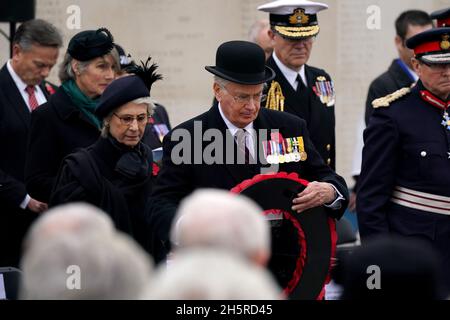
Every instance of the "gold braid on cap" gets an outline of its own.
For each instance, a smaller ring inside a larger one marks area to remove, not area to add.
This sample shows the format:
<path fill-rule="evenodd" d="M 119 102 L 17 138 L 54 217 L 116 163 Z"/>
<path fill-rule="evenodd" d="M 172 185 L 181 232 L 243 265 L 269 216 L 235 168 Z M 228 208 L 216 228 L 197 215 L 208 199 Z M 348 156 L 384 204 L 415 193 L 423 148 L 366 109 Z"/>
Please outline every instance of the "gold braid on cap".
<path fill-rule="evenodd" d="M 279 83 L 275 81 L 272 81 L 271 86 L 267 94 L 266 108 L 274 110 L 283 111 L 284 111 L 284 104 L 285 98 L 282 92 L 282 91 L 281 87 Z"/>
<path fill-rule="evenodd" d="M 284 36 L 291 37 L 308 37 L 316 35 L 319 31 L 320 27 L 316 25 L 317 26 L 301 27 L 291 27 L 275 26 L 274 29 L 279 33 Z"/>

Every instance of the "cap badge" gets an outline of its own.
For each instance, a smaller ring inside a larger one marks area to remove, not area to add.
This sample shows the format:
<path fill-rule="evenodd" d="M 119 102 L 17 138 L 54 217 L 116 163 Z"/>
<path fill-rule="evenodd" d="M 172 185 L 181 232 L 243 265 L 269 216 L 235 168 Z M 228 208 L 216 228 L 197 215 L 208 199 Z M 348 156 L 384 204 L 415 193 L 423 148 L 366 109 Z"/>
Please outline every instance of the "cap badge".
<path fill-rule="evenodd" d="M 442 36 L 442 42 L 441 40 L 440 45 L 441 49 L 446 50 L 448 50 L 450 47 L 450 42 L 449 40 L 450 36 L 447 34 L 446 34 Z"/>
<path fill-rule="evenodd" d="M 289 19 L 290 24 L 307 24 L 309 21 L 309 17 L 305 14 L 304 9 L 298 8 L 299 9 L 295 9 L 293 15 L 290 16 Z"/>

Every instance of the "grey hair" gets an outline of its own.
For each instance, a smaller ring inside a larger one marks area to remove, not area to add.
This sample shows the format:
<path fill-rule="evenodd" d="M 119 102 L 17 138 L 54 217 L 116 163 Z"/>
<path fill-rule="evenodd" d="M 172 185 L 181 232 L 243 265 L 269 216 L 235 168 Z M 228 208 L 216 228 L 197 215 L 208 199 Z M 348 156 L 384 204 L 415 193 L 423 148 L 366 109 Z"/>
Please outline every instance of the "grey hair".
<path fill-rule="evenodd" d="M 13 41 L 14 44 L 18 44 L 24 51 L 30 50 L 32 45 L 38 45 L 48 47 L 53 47 L 58 48 L 62 47 L 63 43 L 62 35 L 56 27 L 50 23 L 44 20 L 40 19 L 35 19 L 24 22 L 20 25 L 15 34 Z"/>
<path fill-rule="evenodd" d="M 231 81 L 224 79 L 216 75 L 214 75 L 214 82 L 218 84 L 221 88 L 225 88 L 228 84 L 232 83 Z"/>
<path fill-rule="evenodd" d="M 76 76 L 75 77 L 75 72 L 72 67 L 72 63 L 75 59 L 67 52 L 64 57 L 63 61 L 60 66 L 59 73 L 58 75 L 61 82 L 64 82 L 68 80 L 75 80 Z M 113 58 L 114 66 L 119 73 L 120 69 L 120 60 L 118 52 L 116 48 L 114 48 L 108 53 L 102 57 L 109 55 Z M 96 58 L 86 61 L 78 61 L 78 69 L 77 71 L 81 74 L 85 71 L 88 66 L 93 62 Z"/>
<path fill-rule="evenodd" d="M 260 19 L 262 20 L 257 20 L 250 28 L 248 34 L 248 40 L 254 43 L 257 43 L 258 45 L 258 39 L 260 32 L 264 29 L 269 27 L 271 25 L 270 24 L 269 20 L 265 19 Z"/>
<path fill-rule="evenodd" d="M 160 300 L 279 300 L 284 298 L 282 291 L 269 271 L 263 267 L 251 263 L 232 253 L 218 251 L 207 249 L 193 249 L 174 253 L 169 269 L 164 264 L 158 267 L 151 281 L 146 298 Z"/>
<path fill-rule="evenodd" d="M 49 238 L 63 234 L 71 233 L 81 237 L 91 233 L 107 235 L 112 234 L 115 228 L 111 219 L 106 213 L 94 206 L 86 203 L 72 203 L 61 205 L 51 209 L 41 216 L 31 227 L 24 241 L 26 249 L 41 242 L 45 243 Z"/>
<path fill-rule="evenodd" d="M 71 63 L 74 59 L 69 55 L 71 54 L 66 53 L 60 67 L 59 73 L 58 75 L 61 82 L 64 82 L 71 79 L 75 81 L 75 74 Z M 84 71 L 91 62 L 91 60 L 87 61 L 79 61 L 78 67 L 78 71 L 80 72 Z"/>
<path fill-rule="evenodd" d="M 153 100 L 149 97 L 141 97 L 130 101 L 131 103 L 140 104 L 145 104 L 147 107 L 147 113 L 149 116 L 153 115 L 155 106 Z M 109 123 L 113 115 L 113 114 L 117 108 L 116 108 L 107 115 L 103 120 L 101 131 L 101 137 L 105 138 L 109 135 L 110 129 Z"/>
<path fill-rule="evenodd" d="M 24 299 L 100 300 L 117 299 L 137 299 L 141 297 L 151 278 L 153 267 L 152 260 L 136 242 L 126 234 L 116 233 L 109 236 L 93 233 L 80 237 L 74 234 L 64 234 L 60 233 L 56 236 L 48 239 L 45 243 L 41 242 L 37 245 L 33 245 L 23 256 L 21 268 L 23 272 L 20 295 Z"/>
<path fill-rule="evenodd" d="M 263 209 L 248 198 L 220 190 L 208 189 L 200 189 L 182 201 L 171 229 L 171 242 L 180 249 L 191 247 L 209 247 L 238 253 L 250 260 L 261 255 L 270 256 L 270 230 L 269 225 L 262 215 Z"/>
<path fill-rule="evenodd" d="M 218 76 L 214 75 L 214 82 L 218 84 L 221 88 L 226 88 L 227 85 L 234 82 L 222 78 Z M 263 91 L 266 91 L 268 86 L 268 84 L 266 83 L 262 83 L 263 85 Z"/>

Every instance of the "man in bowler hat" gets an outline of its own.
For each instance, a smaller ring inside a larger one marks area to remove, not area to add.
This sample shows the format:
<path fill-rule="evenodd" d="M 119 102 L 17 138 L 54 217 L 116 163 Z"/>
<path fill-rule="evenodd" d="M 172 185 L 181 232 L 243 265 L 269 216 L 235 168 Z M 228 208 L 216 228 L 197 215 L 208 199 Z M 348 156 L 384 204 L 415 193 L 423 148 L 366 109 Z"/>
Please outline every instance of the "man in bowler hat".
<path fill-rule="evenodd" d="M 219 46 L 216 56 L 216 66 L 206 66 L 206 70 L 214 75 L 213 92 L 217 101 L 208 111 L 185 122 L 175 128 L 164 138 L 163 147 L 164 152 L 162 166 L 152 195 L 153 199 L 148 218 L 152 227 L 154 239 L 154 253 L 156 260 L 163 259 L 168 249 L 170 228 L 179 202 L 197 188 L 215 188 L 229 190 L 244 180 L 249 179 L 267 169 L 275 162 L 279 165 L 277 170 L 287 172 L 297 172 L 302 178 L 312 181 L 304 191 L 294 196 L 292 203 L 292 210 L 300 213 L 310 208 L 324 205 L 329 216 L 337 218 L 341 217 L 347 205 L 348 191 L 344 180 L 325 164 L 312 143 L 304 120 L 292 115 L 259 107 L 264 99 L 263 90 L 264 84 L 274 78 L 274 71 L 265 65 L 265 57 L 263 49 L 256 44 L 244 41 L 229 41 Z M 180 146 L 193 137 L 202 141 L 195 140 L 181 152 Z M 215 156 L 212 162 L 207 157 L 209 153 Z M 203 138 L 198 136 L 198 130 L 206 134 Z M 218 132 L 213 141 L 208 133 L 212 135 Z M 275 148 L 260 148 L 263 145 Z M 214 142 L 215 150 L 210 152 Z M 217 144 L 218 139 L 223 143 Z"/>

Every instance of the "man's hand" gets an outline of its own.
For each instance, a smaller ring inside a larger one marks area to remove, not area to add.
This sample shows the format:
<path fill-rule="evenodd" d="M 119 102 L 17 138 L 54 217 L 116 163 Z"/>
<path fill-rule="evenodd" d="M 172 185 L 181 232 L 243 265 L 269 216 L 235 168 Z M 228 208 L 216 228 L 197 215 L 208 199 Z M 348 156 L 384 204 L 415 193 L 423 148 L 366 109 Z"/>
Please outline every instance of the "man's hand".
<path fill-rule="evenodd" d="M 299 213 L 308 209 L 326 204 L 332 203 L 336 199 L 337 195 L 335 190 L 330 183 L 313 181 L 314 182 L 309 183 L 307 187 L 300 193 L 297 196 L 293 201 L 292 210 Z"/>
<path fill-rule="evenodd" d="M 47 204 L 31 198 L 31 199 L 29 202 L 27 208 L 36 213 L 40 213 L 48 209 L 48 205 Z"/>

